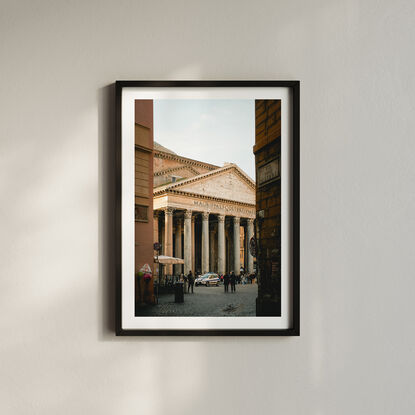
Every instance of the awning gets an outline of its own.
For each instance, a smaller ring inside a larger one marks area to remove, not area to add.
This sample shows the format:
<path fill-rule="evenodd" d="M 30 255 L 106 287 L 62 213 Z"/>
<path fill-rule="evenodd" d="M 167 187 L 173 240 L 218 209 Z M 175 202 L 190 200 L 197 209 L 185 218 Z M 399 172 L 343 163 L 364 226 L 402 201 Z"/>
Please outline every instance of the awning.
<path fill-rule="evenodd" d="M 171 257 L 169 256 L 160 255 L 154 257 L 155 262 L 157 262 L 163 264 L 184 264 L 184 260 L 180 258 Z"/>

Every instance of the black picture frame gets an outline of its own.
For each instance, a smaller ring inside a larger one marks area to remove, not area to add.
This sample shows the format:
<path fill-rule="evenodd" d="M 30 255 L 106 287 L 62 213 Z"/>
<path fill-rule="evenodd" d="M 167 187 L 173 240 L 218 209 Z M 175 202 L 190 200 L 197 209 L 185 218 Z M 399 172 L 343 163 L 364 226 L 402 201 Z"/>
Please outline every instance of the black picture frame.
<path fill-rule="evenodd" d="M 300 82 L 296 80 L 229 81 L 223 80 L 219 81 L 145 81 L 121 80 L 115 82 L 116 102 L 115 108 L 116 146 L 115 158 L 116 172 L 116 204 L 115 208 L 116 240 L 114 245 L 116 262 L 116 280 L 115 335 L 120 336 L 300 336 L 300 330 Z M 121 150 L 122 146 L 122 93 L 129 88 L 210 88 L 214 87 L 227 88 L 252 88 L 256 87 L 275 88 L 286 88 L 290 91 L 292 100 L 290 120 L 292 130 L 291 179 L 291 198 L 292 236 L 291 240 L 292 298 L 292 308 L 291 327 L 282 329 L 196 329 L 125 329 L 122 324 L 122 195 L 123 187 Z"/>

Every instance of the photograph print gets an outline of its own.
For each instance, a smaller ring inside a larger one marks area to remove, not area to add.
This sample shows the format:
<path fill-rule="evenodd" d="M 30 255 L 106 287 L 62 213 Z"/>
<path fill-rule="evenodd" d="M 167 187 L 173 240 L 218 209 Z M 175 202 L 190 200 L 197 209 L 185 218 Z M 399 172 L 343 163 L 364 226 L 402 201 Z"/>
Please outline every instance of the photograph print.
<path fill-rule="evenodd" d="M 134 169 L 134 223 L 132 223 L 134 239 L 133 307 L 135 320 L 146 323 L 142 326 L 139 322 L 136 328 L 146 330 L 193 329 L 221 331 L 262 328 L 272 329 L 272 325 L 259 323 L 264 321 L 271 323 L 282 316 L 281 239 L 282 216 L 281 167 L 281 99 L 189 98 L 166 98 L 156 96 L 152 99 L 133 99 Z"/>

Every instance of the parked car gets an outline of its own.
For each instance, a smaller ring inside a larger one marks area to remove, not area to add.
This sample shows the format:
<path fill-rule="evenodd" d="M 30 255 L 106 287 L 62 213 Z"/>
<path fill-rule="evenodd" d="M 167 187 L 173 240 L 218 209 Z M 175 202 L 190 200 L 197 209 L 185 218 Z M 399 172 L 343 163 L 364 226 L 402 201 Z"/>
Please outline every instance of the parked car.
<path fill-rule="evenodd" d="M 201 285 L 205 285 L 202 281 L 206 279 L 208 276 L 216 274 L 212 272 L 208 272 L 202 275 L 199 274 L 195 280 L 195 284 L 196 286 Z"/>
<path fill-rule="evenodd" d="M 208 273 L 203 275 L 202 274 L 199 284 L 207 286 L 218 286 L 220 282 L 220 279 L 218 275 L 214 273 Z"/>
<path fill-rule="evenodd" d="M 209 272 L 202 275 L 199 274 L 196 278 L 195 281 L 195 285 L 205 285 L 201 282 L 210 275 L 216 274 L 212 272 Z"/>
<path fill-rule="evenodd" d="M 202 284 L 202 280 L 207 277 L 204 275 L 202 276 L 200 276 L 195 279 L 195 286 L 201 285 Z"/>

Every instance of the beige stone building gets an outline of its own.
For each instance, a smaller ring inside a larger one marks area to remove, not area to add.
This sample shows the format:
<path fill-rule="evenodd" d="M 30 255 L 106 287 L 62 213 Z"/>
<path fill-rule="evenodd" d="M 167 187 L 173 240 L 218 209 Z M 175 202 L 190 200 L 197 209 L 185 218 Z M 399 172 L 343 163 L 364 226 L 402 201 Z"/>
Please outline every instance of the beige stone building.
<path fill-rule="evenodd" d="M 169 275 L 192 272 L 213 272 L 222 273 L 233 271 L 238 275 L 242 266 L 249 273 L 253 272 L 253 258 L 248 249 L 249 240 L 254 235 L 255 201 L 255 182 L 240 169 L 236 164 L 228 163 L 222 167 L 183 157 L 154 142 L 154 197 L 153 201 L 154 217 L 154 241 L 162 244 L 162 255 L 184 258 L 184 265 L 166 266 L 164 272 Z"/>

